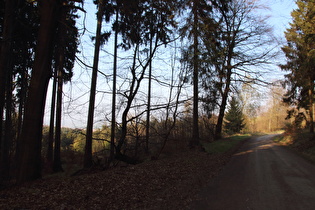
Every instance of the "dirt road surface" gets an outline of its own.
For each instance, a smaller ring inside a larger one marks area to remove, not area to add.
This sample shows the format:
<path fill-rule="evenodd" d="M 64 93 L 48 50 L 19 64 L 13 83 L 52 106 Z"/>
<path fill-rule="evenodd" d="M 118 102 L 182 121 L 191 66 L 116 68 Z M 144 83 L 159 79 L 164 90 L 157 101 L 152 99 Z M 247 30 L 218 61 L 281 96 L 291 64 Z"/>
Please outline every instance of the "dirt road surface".
<path fill-rule="evenodd" d="M 221 172 L 218 177 L 211 181 L 209 185 L 205 187 L 198 196 L 198 200 L 191 205 L 191 209 L 227 210 L 231 209 L 236 210 L 240 209 L 244 210 L 248 209 L 259 210 L 299 210 L 310 210 L 315 209 L 315 165 L 297 155 L 289 150 L 278 145 L 271 140 L 274 135 L 268 135 L 250 139 L 242 147 L 232 158 L 231 160 Z"/>

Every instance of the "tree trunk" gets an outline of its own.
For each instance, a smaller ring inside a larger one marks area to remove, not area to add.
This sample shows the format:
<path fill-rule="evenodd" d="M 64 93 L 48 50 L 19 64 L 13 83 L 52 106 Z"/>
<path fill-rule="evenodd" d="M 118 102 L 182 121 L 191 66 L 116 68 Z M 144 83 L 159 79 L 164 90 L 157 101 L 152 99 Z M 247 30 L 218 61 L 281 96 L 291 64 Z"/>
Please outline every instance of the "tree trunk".
<path fill-rule="evenodd" d="M 226 84 L 226 86 L 223 94 L 221 103 L 220 105 L 219 114 L 216 126 L 215 135 L 215 139 L 219 140 L 222 136 L 222 132 L 223 120 L 227 103 L 228 96 L 229 90 L 229 84 Z"/>
<path fill-rule="evenodd" d="M 17 131 L 16 140 L 17 138 L 16 147 L 17 149 L 19 144 L 18 140 L 20 139 L 21 130 L 22 130 L 23 117 L 25 105 L 25 101 L 27 96 L 28 82 L 28 71 L 26 67 L 24 70 L 25 71 L 21 73 L 21 86 L 19 102 L 18 114 Z"/>
<path fill-rule="evenodd" d="M 48 138 L 47 151 L 46 157 L 47 159 L 47 163 L 49 168 L 52 169 L 53 161 L 53 150 L 54 138 L 55 120 L 55 115 L 56 101 L 56 97 L 57 79 L 57 70 L 55 69 L 54 73 L 52 91 L 51 106 L 50 117 L 49 134 Z"/>
<path fill-rule="evenodd" d="M 314 126 L 313 111 L 313 105 L 314 89 L 314 85 L 313 78 L 312 80 L 310 76 L 310 82 L 309 97 L 309 106 L 310 122 L 310 133 L 314 133 Z"/>
<path fill-rule="evenodd" d="M 27 101 L 25 109 L 24 118 L 22 129 L 20 145 L 17 156 L 18 161 L 17 176 L 17 182 L 20 183 L 36 179 L 41 177 L 41 149 L 42 131 L 45 103 L 48 85 L 51 74 L 51 65 L 53 46 L 53 42 L 58 16 L 57 12 L 58 0 L 42 0 L 40 3 L 40 13 L 41 15 L 39 32 L 34 64 L 30 84 Z"/>
<path fill-rule="evenodd" d="M 194 44 L 193 49 L 194 47 L 193 66 L 193 131 L 192 138 L 190 142 L 190 147 L 194 147 L 199 145 L 199 133 L 198 112 L 198 105 L 199 99 L 198 95 L 199 93 L 198 89 L 199 85 L 198 86 L 199 80 L 198 75 L 199 65 L 199 61 L 198 56 L 199 58 L 198 41 L 198 11 L 197 9 L 199 4 L 198 0 L 194 0 L 193 7 L 194 23 L 193 28 Z"/>
<path fill-rule="evenodd" d="M 222 136 L 222 129 L 224 116 L 228 98 L 230 92 L 230 88 L 232 72 L 232 59 L 234 55 L 235 39 L 235 34 L 234 32 L 232 36 L 229 32 L 228 37 L 229 39 L 227 61 L 226 66 L 223 66 L 223 72 L 226 67 L 226 73 L 225 88 L 223 92 L 222 99 L 220 106 L 220 109 L 216 127 L 215 134 L 215 139 L 220 139 Z"/>
<path fill-rule="evenodd" d="M 126 139 L 127 131 L 127 126 L 128 122 L 127 117 L 129 111 L 131 107 L 131 105 L 137 91 L 137 90 L 138 89 L 134 90 L 136 78 L 134 77 L 133 77 L 131 86 L 130 87 L 130 94 L 127 98 L 127 104 L 125 109 L 122 115 L 121 135 L 117 145 L 115 148 L 116 150 L 115 158 L 118 160 L 131 164 L 136 164 L 137 162 L 137 160 L 126 155 L 121 152 L 121 149 Z M 132 75 L 135 76 L 135 74 Z M 134 71 L 136 70 L 131 70 Z"/>
<path fill-rule="evenodd" d="M 152 59 L 149 64 L 149 68 L 148 83 L 148 95 L 147 108 L 146 125 L 146 131 L 145 148 L 145 152 L 148 153 L 149 153 L 149 147 L 150 129 L 150 117 L 151 111 L 150 113 L 151 107 L 151 92 L 152 74 Z M 150 57 L 152 54 L 152 50 L 153 34 L 152 27 L 151 25 L 150 38 L 150 44 L 149 49 Z"/>
<path fill-rule="evenodd" d="M 10 57 L 12 51 L 11 46 L 12 48 L 12 36 L 14 17 L 14 6 L 16 1 L 14 0 L 6 0 L 5 3 L 5 10 L 3 26 L 2 38 L 0 47 L 0 85 L 0 140 L 0 170 L 3 171 L 5 167 L 6 168 L 5 164 L 6 160 L 4 159 L 6 155 L 6 149 L 5 147 L 6 141 L 3 136 L 3 115 L 5 103 L 5 99 L 6 85 L 2 84 L 6 84 L 8 68 L 8 65 Z M 0 174 L 0 179 L 2 178 L 3 172 L 1 176 Z"/>
<path fill-rule="evenodd" d="M 229 68 L 227 72 L 227 77 L 225 82 L 226 84 L 225 88 L 223 92 L 222 99 L 220 106 L 219 114 L 216 126 L 215 135 L 215 139 L 219 139 L 222 138 L 222 131 L 223 121 L 225 113 L 226 106 L 227 104 L 228 96 L 230 92 L 230 87 L 231 79 L 232 69 Z"/>
<path fill-rule="evenodd" d="M 127 97 L 127 104 L 125 110 L 124 110 L 122 115 L 121 136 L 115 149 L 116 149 L 116 153 L 115 158 L 122 161 L 132 164 L 136 164 L 137 160 L 133 158 L 127 156 L 121 153 L 121 149 L 125 141 L 127 133 L 127 127 L 128 121 L 127 116 L 130 109 L 133 101 L 140 87 L 141 81 L 143 80 L 146 68 L 147 68 L 156 50 L 157 46 L 156 44 L 154 48 L 147 63 L 146 64 L 142 66 L 142 72 L 141 72 L 139 77 L 137 79 L 136 72 L 136 68 L 137 70 L 136 64 L 137 56 L 139 52 L 139 43 L 137 43 L 135 47 L 133 58 L 133 64 L 131 68 L 132 78 L 133 76 L 129 90 L 129 94 Z"/>
<path fill-rule="evenodd" d="M 2 177 L 5 181 L 10 179 L 10 172 L 9 174 L 10 168 L 10 153 L 11 145 L 13 141 L 13 137 L 12 116 L 12 109 L 13 111 L 12 102 L 12 71 L 8 71 L 7 73 L 7 77 L 5 87 L 6 85 L 5 106 L 5 114 L 4 137 L 3 139 L 1 149 L 2 147 L 1 156 L 1 169 Z M 12 70 L 11 60 L 10 58 L 8 64 L 7 68 L 11 70 Z"/>
<path fill-rule="evenodd" d="M 84 168 L 90 168 L 92 165 L 92 146 L 93 126 L 94 116 L 96 87 L 99 56 L 100 47 L 101 41 L 101 33 L 103 14 L 104 9 L 103 0 L 99 0 L 99 4 L 97 16 L 97 25 L 95 43 L 94 55 L 93 66 L 92 77 L 90 95 L 89 106 L 88 117 L 86 133 L 86 143 L 85 147 L 84 164 Z"/>
<path fill-rule="evenodd" d="M 57 48 L 56 52 L 57 52 L 55 57 L 56 67 L 55 71 L 57 71 L 57 96 L 56 113 L 56 117 L 55 140 L 54 151 L 53 166 L 53 170 L 54 172 L 58 172 L 63 171 L 63 169 L 61 163 L 61 156 L 60 152 L 61 142 L 61 129 L 62 109 L 62 105 L 63 83 L 63 77 L 64 77 L 63 73 L 65 58 L 65 49 L 66 47 L 65 36 L 67 36 L 67 29 L 65 24 L 68 11 L 69 7 L 62 7 L 60 13 L 60 17 L 58 27 L 58 33 L 57 38 L 58 36 Z"/>
<path fill-rule="evenodd" d="M 118 29 L 115 30 L 114 45 L 114 56 L 113 75 L 113 82 L 112 101 L 112 106 L 111 131 L 110 153 L 110 157 L 109 159 L 111 162 L 114 158 L 115 148 L 115 142 L 116 118 L 116 86 L 117 68 L 117 51 L 118 45 L 117 47 L 118 37 Z M 118 8 L 116 11 L 116 23 L 118 23 Z"/>
<path fill-rule="evenodd" d="M 62 104 L 62 99 L 63 79 L 63 75 L 62 70 L 63 72 L 63 66 L 64 54 L 59 54 L 59 58 L 58 71 L 58 86 L 57 95 L 56 114 L 56 119 L 55 138 L 54 154 L 53 165 L 53 170 L 54 172 L 58 172 L 63 171 L 61 163 L 60 147 L 61 141 L 61 132 Z"/>

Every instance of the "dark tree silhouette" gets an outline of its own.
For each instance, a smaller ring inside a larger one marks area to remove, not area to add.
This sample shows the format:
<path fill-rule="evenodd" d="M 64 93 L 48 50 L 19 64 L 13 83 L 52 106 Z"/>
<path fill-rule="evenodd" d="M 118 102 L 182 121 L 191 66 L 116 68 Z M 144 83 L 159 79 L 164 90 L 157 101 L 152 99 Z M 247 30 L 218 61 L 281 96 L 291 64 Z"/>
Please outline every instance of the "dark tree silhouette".
<path fill-rule="evenodd" d="M 17 172 L 17 180 L 19 183 L 30 180 L 33 180 L 41 177 L 41 150 L 42 130 L 45 104 L 46 96 L 49 80 L 51 76 L 51 64 L 53 48 L 54 31 L 56 30 L 57 22 L 59 14 L 57 8 L 61 6 L 58 1 L 54 0 L 39 1 L 40 7 L 40 13 L 41 15 L 39 32 L 34 64 L 30 84 L 25 110 L 20 143 L 19 149 L 17 152 L 18 165 Z"/>

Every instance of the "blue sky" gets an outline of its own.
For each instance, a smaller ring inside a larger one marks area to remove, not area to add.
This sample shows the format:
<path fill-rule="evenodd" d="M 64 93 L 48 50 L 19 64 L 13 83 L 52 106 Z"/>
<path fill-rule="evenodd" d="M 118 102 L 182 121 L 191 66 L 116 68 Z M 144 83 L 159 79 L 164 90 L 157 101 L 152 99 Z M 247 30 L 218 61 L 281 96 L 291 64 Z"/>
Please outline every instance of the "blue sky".
<path fill-rule="evenodd" d="M 296 8 L 296 5 L 294 0 L 263 0 L 264 3 L 271 8 L 270 13 L 271 22 L 275 29 L 276 33 L 276 34 L 283 35 L 283 31 L 288 27 L 288 24 L 291 20 L 291 14 L 292 10 Z"/>

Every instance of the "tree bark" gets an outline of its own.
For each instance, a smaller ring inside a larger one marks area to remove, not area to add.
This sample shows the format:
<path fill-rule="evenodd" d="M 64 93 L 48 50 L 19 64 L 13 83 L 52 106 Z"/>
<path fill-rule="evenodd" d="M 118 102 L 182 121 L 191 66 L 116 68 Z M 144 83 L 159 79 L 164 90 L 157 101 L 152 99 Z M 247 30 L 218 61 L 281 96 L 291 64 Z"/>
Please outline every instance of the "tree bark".
<path fill-rule="evenodd" d="M 225 111 L 227 103 L 228 95 L 230 91 L 230 80 L 227 80 L 226 82 L 226 86 L 223 93 L 222 100 L 220 105 L 219 114 L 216 126 L 215 135 L 215 139 L 219 139 L 222 138 L 222 132 L 223 120 L 225 113 Z"/>
<path fill-rule="evenodd" d="M 3 178 L 6 168 L 7 168 L 6 163 L 7 150 L 6 146 L 7 142 L 3 135 L 3 115 L 5 103 L 5 99 L 6 85 L 5 86 L 7 80 L 8 68 L 9 61 L 12 50 L 12 36 L 14 17 L 14 10 L 15 0 L 5 0 L 5 6 L 2 39 L 0 47 L 0 84 L 0 141 L 0 169 L 2 172 L 0 176 L 0 179 Z"/>
<path fill-rule="evenodd" d="M 110 156 L 109 160 L 111 161 L 114 159 L 115 147 L 115 137 L 116 131 L 115 133 L 116 127 L 116 86 L 117 68 L 117 61 L 118 35 L 118 29 L 115 30 L 114 45 L 114 56 L 113 75 L 113 81 L 112 100 L 112 106 L 111 133 L 110 152 Z M 116 11 L 116 23 L 118 23 L 118 8 Z"/>
<path fill-rule="evenodd" d="M 90 95 L 89 105 L 88 118 L 86 133 L 86 143 L 85 147 L 84 164 L 84 168 L 90 168 L 92 165 L 92 142 L 93 128 L 95 104 L 96 85 L 97 81 L 97 75 L 99 59 L 99 54 L 101 42 L 101 32 L 103 15 L 104 9 L 103 0 L 99 0 L 99 6 L 97 14 L 97 25 L 95 43 L 94 55 L 93 66 L 92 77 Z"/>
<path fill-rule="evenodd" d="M 24 118 L 22 129 L 20 145 L 17 156 L 18 161 L 17 176 L 17 182 L 20 183 L 36 179 L 41 177 L 41 150 L 42 132 L 46 95 L 50 77 L 51 77 L 51 65 L 53 46 L 53 39 L 55 32 L 57 20 L 58 19 L 57 6 L 60 6 L 57 0 L 43 0 L 39 2 L 40 6 L 40 13 L 41 15 L 39 32 L 34 64 L 30 83 L 27 101 L 25 109 Z"/>
<path fill-rule="evenodd" d="M 9 170 L 10 172 L 10 153 L 11 145 L 13 141 L 13 135 L 12 114 L 13 109 L 12 102 L 12 71 L 8 71 L 7 73 L 7 77 L 5 87 L 6 85 L 5 106 L 5 113 L 4 138 L 2 142 L 1 163 L 1 168 L 2 178 L 5 180 L 9 180 L 10 175 Z M 8 64 L 7 68 L 12 70 L 12 63 L 10 58 Z"/>
<path fill-rule="evenodd" d="M 199 58 L 198 41 L 198 4 L 199 4 L 198 0 L 194 0 L 193 5 L 194 24 L 193 26 L 194 46 L 193 45 L 194 50 L 193 61 L 193 131 L 192 138 L 190 142 L 190 147 L 194 147 L 199 145 L 199 133 L 198 112 L 199 97 L 198 96 L 199 92 L 198 87 L 199 89 L 199 77 L 198 79 L 199 73 L 198 74 L 199 66 L 199 61 L 198 56 Z"/>
<path fill-rule="evenodd" d="M 227 65 L 222 67 L 222 69 L 223 73 L 225 68 L 226 70 L 226 74 L 225 87 L 223 92 L 221 104 L 215 132 L 215 139 L 219 139 L 222 138 L 222 129 L 224 116 L 228 98 L 230 91 L 231 80 L 232 72 L 232 59 L 234 55 L 235 42 L 236 32 L 234 31 L 228 33 L 228 51 L 226 64 Z"/>
<path fill-rule="evenodd" d="M 18 141 L 20 138 L 22 127 L 24 110 L 25 106 L 25 101 L 27 96 L 28 82 L 28 71 L 26 67 L 24 70 L 25 71 L 21 73 L 21 86 L 19 104 L 18 112 L 17 133 L 16 137 L 17 141 L 16 144 L 16 148 L 18 148 L 19 141 L 18 143 Z"/>
<path fill-rule="evenodd" d="M 59 58 L 58 71 L 58 82 L 56 111 L 56 119 L 55 138 L 54 153 L 53 166 L 53 170 L 54 172 L 58 172 L 63 171 L 63 169 L 61 163 L 61 156 L 60 152 L 61 140 L 61 128 L 62 108 L 62 103 L 63 75 L 62 71 L 63 71 L 63 65 L 64 56 L 63 54 L 59 54 Z"/>
<path fill-rule="evenodd" d="M 57 79 L 57 70 L 55 69 L 54 73 L 52 91 L 51 107 L 50 116 L 50 120 L 49 131 L 47 149 L 47 153 L 46 155 L 48 166 L 51 170 L 52 169 L 53 161 L 53 149 L 54 139 L 55 121 L 55 115 L 56 101 L 56 97 Z"/>
<path fill-rule="evenodd" d="M 310 133 L 314 133 L 314 126 L 313 111 L 313 105 L 314 89 L 314 85 L 313 78 L 312 80 L 310 76 L 310 82 L 309 97 L 309 106 L 310 122 Z"/>
<path fill-rule="evenodd" d="M 65 24 L 69 8 L 64 6 L 63 8 L 62 6 L 60 13 L 60 17 L 58 27 L 58 33 L 57 37 L 58 37 L 57 47 L 55 59 L 56 59 L 56 67 L 55 71 L 57 71 L 57 93 L 56 116 L 55 139 L 54 151 L 53 166 L 53 171 L 55 172 L 59 172 L 63 171 L 62 165 L 61 162 L 61 156 L 60 152 L 61 148 L 61 131 L 62 109 L 62 105 L 63 83 L 63 79 L 64 75 L 63 74 L 64 70 L 65 56 L 66 41 L 65 38 L 67 35 L 67 29 Z"/>
<path fill-rule="evenodd" d="M 151 102 L 151 92 L 152 74 L 152 59 L 149 64 L 148 81 L 148 95 L 147 108 L 146 125 L 146 131 L 145 148 L 145 152 L 148 153 L 149 153 L 149 148 L 150 130 L 150 126 Z M 151 25 L 150 32 L 150 42 L 149 49 L 150 57 L 152 54 L 153 34 L 153 30 Z"/>

